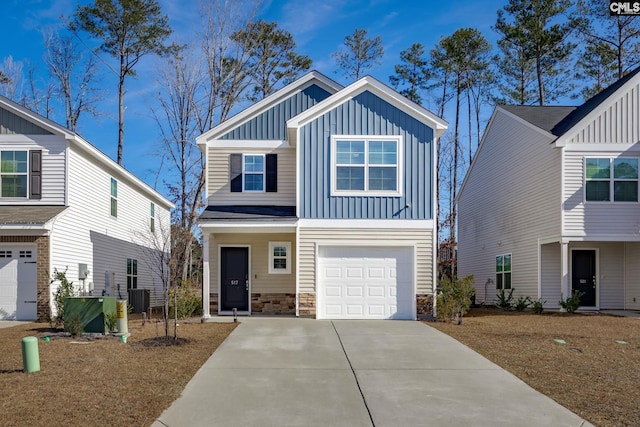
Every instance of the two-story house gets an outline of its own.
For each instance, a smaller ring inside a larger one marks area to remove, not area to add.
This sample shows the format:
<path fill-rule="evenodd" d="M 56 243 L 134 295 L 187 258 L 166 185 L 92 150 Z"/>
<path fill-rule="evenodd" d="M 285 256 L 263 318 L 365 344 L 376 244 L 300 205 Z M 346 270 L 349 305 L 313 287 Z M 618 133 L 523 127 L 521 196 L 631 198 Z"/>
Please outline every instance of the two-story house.
<path fill-rule="evenodd" d="M 173 204 L 75 133 L 5 98 L 0 96 L 0 319 L 45 320 L 52 310 L 52 293 L 58 284 L 50 282 L 55 271 L 66 271 L 67 279 L 73 281 L 79 292 L 99 296 L 105 294 L 127 299 L 127 289 L 150 289 L 150 305 L 161 305 L 163 284 L 158 275 L 157 250 L 168 250 L 170 210 Z"/>
<path fill-rule="evenodd" d="M 318 72 L 311 72 L 200 136 L 197 141 L 207 158 L 207 207 L 199 219 L 204 249 L 203 317 L 213 314 L 250 313 L 291 314 L 327 319 L 348 318 L 386 318 L 413 319 L 422 314 L 431 314 L 435 279 L 436 212 L 436 141 L 448 125 L 443 120 L 371 77 L 365 77 L 344 88 Z"/>
<path fill-rule="evenodd" d="M 575 290 L 582 291 L 581 306 L 592 309 L 640 309 L 640 206 L 638 196 L 638 172 L 640 157 L 640 69 L 636 69 L 579 107 L 500 106 L 495 109 L 458 197 L 459 217 L 458 267 L 460 276 L 471 274 L 475 276 L 476 302 L 493 302 L 499 289 L 514 289 L 514 296 L 526 296 L 544 301 L 546 307 L 555 308 Z"/>

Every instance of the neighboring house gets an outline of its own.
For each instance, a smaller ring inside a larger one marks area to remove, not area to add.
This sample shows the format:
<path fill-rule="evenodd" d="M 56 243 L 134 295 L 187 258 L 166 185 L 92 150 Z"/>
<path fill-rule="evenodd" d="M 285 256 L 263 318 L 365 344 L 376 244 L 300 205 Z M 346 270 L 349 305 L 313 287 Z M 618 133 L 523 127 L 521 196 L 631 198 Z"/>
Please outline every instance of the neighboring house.
<path fill-rule="evenodd" d="M 545 307 L 555 308 L 575 290 L 582 292 L 581 305 L 592 309 L 640 309 L 640 206 L 638 198 L 638 172 L 640 157 L 640 69 L 637 69 L 578 107 L 499 106 L 495 109 L 458 197 L 459 228 L 458 271 L 460 276 L 474 274 L 477 302 L 493 302 L 499 289 L 515 289 L 514 296 L 529 296 L 546 302 Z"/>
<path fill-rule="evenodd" d="M 73 132 L 5 98 L 0 98 L 0 319 L 45 320 L 52 310 L 52 294 L 58 283 L 50 283 L 54 271 L 66 271 L 66 275 L 83 294 L 101 295 L 106 294 L 127 299 L 127 288 L 150 289 L 151 305 L 161 304 L 162 284 L 157 274 L 159 268 L 152 259 L 158 253 L 155 249 L 168 248 L 170 202 Z"/>
<path fill-rule="evenodd" d="M 197 138 L 198 143 L 207 158 L 207 207 L 198 221 L 203 233 L 204 262 L 203 307 L 205 318 L 213 314 L 250 313 L 291 314 L 321 318 L 388 318 L 413 319 L 422 314 L 431 314 L 435 278 L 436 140 L 448 125 L 444 121 L 371 77 L 365 77 L 345 88 L 319 73 L 311 72 Z"/>

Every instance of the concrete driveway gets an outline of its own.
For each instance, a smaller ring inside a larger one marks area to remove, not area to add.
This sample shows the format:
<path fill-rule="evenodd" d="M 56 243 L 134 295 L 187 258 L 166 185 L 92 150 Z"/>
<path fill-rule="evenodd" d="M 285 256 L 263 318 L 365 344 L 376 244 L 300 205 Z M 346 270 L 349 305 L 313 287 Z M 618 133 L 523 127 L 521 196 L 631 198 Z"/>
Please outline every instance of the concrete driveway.
<path fill-rule="evenodd" d="M 423 323 L 410 321 L 322 321 L 309 319 L 252 317 L 245 319 L 195 375 L 179 398 L 163 413 L 153 426 L 420 426 L 591 426 L 587 422 L 458 342 Z"/>

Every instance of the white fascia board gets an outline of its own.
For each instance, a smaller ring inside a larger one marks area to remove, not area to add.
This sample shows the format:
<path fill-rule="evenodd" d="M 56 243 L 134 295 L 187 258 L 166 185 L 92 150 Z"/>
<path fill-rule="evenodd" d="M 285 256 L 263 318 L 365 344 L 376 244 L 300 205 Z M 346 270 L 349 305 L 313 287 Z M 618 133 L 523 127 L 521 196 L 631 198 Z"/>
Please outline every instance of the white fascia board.
<path fill-rule="evenodd" d="M 284 140 L 213 140 L 211 141 L 207 141 L 207 147 L 220 148 L 230 148 L 234 149 L 238 148 L 243 149 L 266 149 L 289 148 L 290 146 L 288 141 Z"/>
<path fill-rule="evenodd" d="M 421 122 L 426 124 L 434 129 L 436 138 L 440 136 L 448 127 L 448 123 L 444 120 L 417 104 L 409 100 L 381 82 L 370 76 L 366 76 L 346 87 L 328 98 L 289 120 L 287 123 L 287 128 L 300 128 L 322 114 L 353 98 L 363 92 L 368 90 Z"/>
<path fill-rule="evenodd" d="M 435 220 L 409 220 L 387 219 L 299 219 L 298 226 L 302 228 L 320 228 L 369 229 L 373 228 L 386 229 L 435 229 Z"/>
<path fill-rule="evenodd" d="M 0 96 L 0 107 L 1 107 L 26 120 L 58 136 L 62 136 L 66 139 L 71 139 L 76 135 L 72 131 L 18 104 L 3 96 Z"/>
<path fill-rule="evenodd" d="M 116 177 L 127 180 L 133 187 L 149 197 L 152 201 L 168 210 L 174 208 L 174 204 L 133 174 L 117 163 L 101 151 L 78 135 L 69 141 L 71 146 L 78 149 L 91 157 L 105 170 Z"/>
<path fill-rule="evenodd" d="M 312 71 L 297 80 L 268 96 L 206 132 L 196 138 L 196 143 L 200 146 L 206 145 L 207 141 L 218 139 L 229 131 L 275 105 L 294 94 L 301 91 L 314 84 L 315 84 L 333 94 L 342 89 L 341 85 L 317 71 Z"/>
<path fill-rule="evenodd" d="M 0 236 L 30 235 L 37 236 L 44 236 L 50 234 L 51 230 L 51 225 L 49 224 L 41 225 L 43 224 L 25 225 L 16 225 L 6 224 L 0 226 Z"/>
<path fill-rule="evenodd" d="M 567 152 L 583 152 L 587 153 L 592 152 L 599 152 L 603 153 L 606 152 L 617 153 L 640 152 L 640 144 L 636 143 L 569 143 L 564 146 L 564 150 Z"/>
<path fill-rule="evenodd" d="M 257 222 L 229 222 L 203 223 L 199 222 L 198 225 L 203 232 L 210 233 L 244 233 L 248 234 L 267 233 L 295 233 L 296 231 L 297 221 L 261 222 Z"/>
<path fill-rule="evenodd" d="M 624 235 L 604 234 L 590 235 L 584 234 L 582 235 L 566 235 L 562 236 L 562 243 L 581 242 L 640 242 L 640 236 L 628 234 Z"/>

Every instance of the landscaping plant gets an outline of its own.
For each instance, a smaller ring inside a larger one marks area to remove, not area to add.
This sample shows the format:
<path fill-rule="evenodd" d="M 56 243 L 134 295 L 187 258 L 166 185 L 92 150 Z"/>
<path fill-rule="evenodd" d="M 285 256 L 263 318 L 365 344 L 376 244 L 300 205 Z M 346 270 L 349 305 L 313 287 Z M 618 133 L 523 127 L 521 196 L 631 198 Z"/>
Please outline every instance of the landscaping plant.
<path fill-rule="evenodd" d="M 179 286 L 172 287 L 169 291 L 170 298 L 173 303 L 170 316 L 175 316 L 179 319 L 182 319 L 195 316 L 201 314 L 202 302 L 201 290 L 194 284 L 189 283 L 189 281 L 185 281 Z"/>
<path fill-rule="evenodd" d="M 471 298 L 474 294 L 475 290 L 471 285 L 474 280 L 473 274 L 460 279 L 456 277 L 443 279 L 440 283 L 440 290 L 437 299 L 437 318 L 454 321 L 457 325 L 462 323 L 462 318 L 469 308 L 471 304 Z"/>
<path fill-rule="evenodd" d="M 54 273 L 50 282 L 52 284 L 59 280 L 60 283 L 54 295 L 54 302 L 56 309 L 56 314 L 54 317 L 50 317 L 50 322 L 52 326 L 58 326 L 64 323 L 64 298 L 76 296 L 76 291 L 72 281 L 68 281 L 66 275 L 67 269 L 60 271 L 54 268 Z"/>
<path fill-rule="evenodd" d="M 513 306 L 513 295 L 514 289 L 512 288 L 507 293 L 504 289 L 500 289 L 497 294 L 497 299 L 496 306 L 502 309 L 507 310 L 511 309 Z"/>
<path fill-rule="evenodd" d="M 523 311 L 527 308 L 532 304 L 532 301 L 529 296 L 523 296 L 519 297 L 514 305 L 514 308 L 518 311 Z"/>
<path fill-rule="evenodd" d="M 532 301 L 532 308 L 534 313 L 537 314 L 542 314 L 542 313 L 544 309 L 544 303 L 545 305 L 546 301 L 547 300 L 543 301 L 540 299 L 538 300 L 536 300 Z"/>
<path fill-rule="evenodd" d="M 563 300 L 561 299 L 559 302 L 560 306 L 564 309 L 569 313 L 574 313 L 580 306 L 580 299 L 585 293 L 577 290 L 573 290 L 572 295 Z"/>

